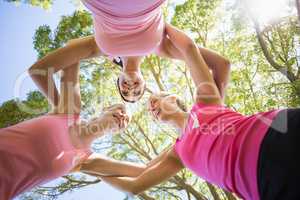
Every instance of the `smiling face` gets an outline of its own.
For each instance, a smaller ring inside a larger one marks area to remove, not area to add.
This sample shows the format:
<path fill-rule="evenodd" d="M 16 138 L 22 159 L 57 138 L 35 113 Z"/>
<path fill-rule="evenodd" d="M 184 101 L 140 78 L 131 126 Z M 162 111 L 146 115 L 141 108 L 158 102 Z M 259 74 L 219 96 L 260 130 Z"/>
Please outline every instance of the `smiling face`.
<path fill-rule="evenodd" d="M 137 72 L 127 72 L 125 73 L 121 73 L 118 79 L 117 84 L 120 94 L 125 101 L 133 103 L 137 101 L 143 96 L 145 89 L 145 82 L 141 73 Z"/>
<path fill-rule="evenodd" d="M 173 115 L 179 112 L 184 112 L 184 110 L 180 107 L 178 102 L 180 101 L 176 95 L 166 94 L 168 93 L 162 92 L 157 94 L 152 94 L 149 99 L 148 104 L 148 109 L 151 113 L 155 119 L 160 120 L 158 121 L 168 122 L 171 120 Z"/>

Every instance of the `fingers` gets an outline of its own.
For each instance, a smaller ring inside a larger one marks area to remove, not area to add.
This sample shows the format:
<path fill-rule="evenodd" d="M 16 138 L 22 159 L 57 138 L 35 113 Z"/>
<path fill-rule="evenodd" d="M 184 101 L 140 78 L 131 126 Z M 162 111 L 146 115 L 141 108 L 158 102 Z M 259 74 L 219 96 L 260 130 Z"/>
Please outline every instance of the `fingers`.
<path fill-rule="evenodd" d="M 123 104 L 116 104 L 111 106 L 110 106 L 103 109 L 103 116 L 110 121 L 109 124 L 108 129 L 113 132 L 116 132 L 126 128 L 130 120 L 130 118 L 127 114 L 125 105 Z"/>
<path fill-rule="evenodd" d="M 113 116 L 117 122 L 120 130 L 121 129 L 122 129 L 126 128 L 129 123 L 130 119 L 130 117 L 126 114 L 118 113 L 114 113 Z"/>

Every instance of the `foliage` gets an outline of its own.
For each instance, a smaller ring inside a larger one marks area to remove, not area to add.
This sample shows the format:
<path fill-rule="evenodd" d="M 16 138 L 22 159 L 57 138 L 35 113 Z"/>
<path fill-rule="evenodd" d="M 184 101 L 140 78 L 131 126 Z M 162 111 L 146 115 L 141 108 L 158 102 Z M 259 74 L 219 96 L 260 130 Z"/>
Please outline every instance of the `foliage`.
<path fill-rule="evenodd" d="M 25 101 L 21 101 L 17 99 L 11 100 L 3 103 L 0 107 L 0 128 L 1 128 L 13 125 L 25 120 L 30 119 L 44 113 L 48 111 L 48 103 L 47 101 L 41 93 L 37 91 L 34 91 L 27 94 L 27 98 Z"/>
<path fill-rule="evenodd" d="M 52 32 L 50 26 L 46 25 L 40 26 L 37 30 L 34 37 L 34 47 L 38 53 L 38 57 L 40 58 L 44 56 L 48 53 L 64 45 L 68 40 L 86 36 L 91 35 L 93 30 L 92 25 L 92 19 L 89 13 L 85 11 L 77 11 L 71 16 L 63 16 L 56 30 Z"/>
<path fill-rule="evenodd" d="M 187 0 L 184 4 L 176 6 L 175 11 L 175 17 L 172 18 L 172 24 L 183 30 L 196 34 L 195 41 L 205 47 L 208 41 L 209 33 L 217 22 L 218 17 L 215 12 L 217 7 L 221 1 L 217 0 L 212 1 L 210 0 L 203 0 L 197 1 L 191 0 Z"/>
<path fill-rule="evenodd" d="M 213 49 L 223 54 L 231 60 L 232 66 L 231 82 L 225 104 L 242 113 L 247 114 L 278 108 L 299 106 L 300 102 L 299 85 L 299 65 L 296 52 L 300 45 L 296 42 L 299 34 L 293 14 L 286 18 L 281 19 L 280 23 L 272 24 L 263 27 L 251 18 L 251 12 L 246 15 L 241 10 L 239 0 L 234 1 L 222 0 L 189 0 L 172 8 L 173 4 L 168 4 L 168 8 L 166 14 L 166 19 L 171 19 L 171 23 L 184 30 L 193 37 L 198 44 Z M 122 134 L 99 139 L 93 145 L 94 151 L 106 154 L 116 159 L 142 163 L 147 162 L 158 155 L 162 150 L 173 144 L 177 135 L 176 131 L 164 125 L 159 124 L 147 114 L 145 106 L 148 94 L 145 94 L 141 101 L 132 105 L 128 105 L 129 111 L 134 114 L 130 127 Z M 81 61 L 81 91 L 83 98 L 83 117 L 88 118 L 99 114 L 102 107 L 121 101 L 114 83 L 120 70 L 108 60 L 104 58 Z M 175 93 L 184 98 L 188 106 L 192 105 L 194 92 L 190 77 L 185 65 L 181 62 L 158 58 L 153 55 L 146 57 L 142 65 L 142 70 L 150 90 L 163 90 Z M 188 170 L 184 170 L 169 181 L 154 188 L 138 197 L 145 200 L 160 199 L 236 199 L 233 195 L 227 192 L 207 183 L 193 175 Z M 90 15 L 83 11 L 77 11 L 72 15 L 63 17 L 56 30 L 51 30 L 48 25 L 39 27 L 34 38 L 34 46 L 40 57 L 65 44 L 68 40 L 92 34 L 92 20 Z M 92 181 L 87 184 L 87 176 L 66 176 L 57 186 L 50 188 L 38 188 L 27 195 L 30 197 L 36 195 L 47 199 L 57 197 L 61 191 L 67 191 L 97 183 Z M 0 109 L 0 123 L 2 127 L 35 116 L 22 113 L 15 107 L 15 101 L 4 103 Z M 35 101 L 42 102 L 31 98 L 29 105 L 38 106 L 31 104 Z M 7 110 L 13 110 L 12 114 L 6 116 Z M 290 79 L 286 71 L 291 72 L 293 79 Z M 79 182 L 84 184 L 75 185 Z"/>
<path fill-rule="evenodd" d="M 18 4 L 20 3 L 24 3 L 29 4 L 33 6 L 42 7 L 43 9 L 47 9 L 51 8 L 52 5 L 54 1 L 52 0 L 3 0 L 5 1 L 14 3 Z"/>

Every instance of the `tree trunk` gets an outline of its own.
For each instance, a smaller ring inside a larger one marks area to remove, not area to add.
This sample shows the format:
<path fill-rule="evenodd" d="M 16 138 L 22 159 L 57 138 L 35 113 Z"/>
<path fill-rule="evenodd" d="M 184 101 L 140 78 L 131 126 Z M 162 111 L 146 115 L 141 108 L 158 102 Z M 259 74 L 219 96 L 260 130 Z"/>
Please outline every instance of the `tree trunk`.
<path fill-rule="evenodd" d="M 214 200 L 220 200 L 219 194 L 217 192 L 215 187 L 211 184 L 207 182 L 206 183 L 206 184 Z"/>
<path fill-rule="evenodd" d="M 145 193 L 142 193 L 138 195 L 140 199 L 145 200 L 155 200 L 155 199 L 149 196 Z"/>
<path fill-rule="evenodd" d="M 300 25 L 300 0 L 295 0 L 296 2 L 296 6 L 298 15 L 299 27 Z"/>
<path fill-rule="evenodd" d="M 237 200 L 237 198 L 230 192 L 226 190 L 223 190 L 227 198 L 227 200 Z"/>
<path fill-rule="evenodd" d="M 196 200 L 206 200 L 208 199 L 196 190 L 190 185 L 185 183 L 185 182 L 182 178 L 177 175 L 175 175 L 170 181 L 174 183 L 180 187 L 184 189 L 193 195 Z"/>

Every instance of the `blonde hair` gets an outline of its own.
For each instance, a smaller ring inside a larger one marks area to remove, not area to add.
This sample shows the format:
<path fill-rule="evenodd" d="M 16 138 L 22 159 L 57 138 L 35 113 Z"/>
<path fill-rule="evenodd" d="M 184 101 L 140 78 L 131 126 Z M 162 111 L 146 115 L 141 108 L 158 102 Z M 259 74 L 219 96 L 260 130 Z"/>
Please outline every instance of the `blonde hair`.
<path fill-rule="evenodd" d="M 187 112 L 188 110 L 186 105 L 182 99 L 177 97 L 176 102 L 178 106 L 182 111 Z"/>

